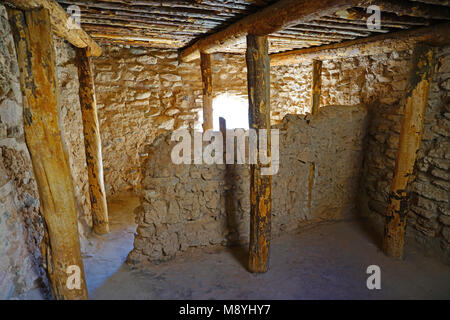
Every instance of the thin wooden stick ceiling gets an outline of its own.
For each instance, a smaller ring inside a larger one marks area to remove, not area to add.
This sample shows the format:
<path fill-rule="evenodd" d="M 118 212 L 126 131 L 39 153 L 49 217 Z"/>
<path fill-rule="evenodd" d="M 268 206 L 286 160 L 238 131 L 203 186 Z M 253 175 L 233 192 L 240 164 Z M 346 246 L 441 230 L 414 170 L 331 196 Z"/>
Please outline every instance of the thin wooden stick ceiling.
<path fill-rule="evenodd" d="M 179 0 L 163 1 L 129 0 L 57 0 L 64 9 L 71 5 L 78 5 L 81 10 L 81 20 L 83 29 L 99 42 L 107 42 L 163 48 L 181 49 L 190 46 L 198 40 L 224 29 L 239 20 L 277 2 L 276 0 Z M 337 43 L 407 29 L 427 26 L 450 20 L 450 0 L 375 0 L 366 2 L 361 6 L 339 11 L 271 34 L 269 38 L 271 53 Z M 366 7 L 370 4 L 378 5 L 382 9 L 381 30 L 369 30 L 366 23 L 370 14 L 366 13 Z M 221 48 L 222 52 L 242 53 L 245 49 L 245 39 L 226 48 Z"/>

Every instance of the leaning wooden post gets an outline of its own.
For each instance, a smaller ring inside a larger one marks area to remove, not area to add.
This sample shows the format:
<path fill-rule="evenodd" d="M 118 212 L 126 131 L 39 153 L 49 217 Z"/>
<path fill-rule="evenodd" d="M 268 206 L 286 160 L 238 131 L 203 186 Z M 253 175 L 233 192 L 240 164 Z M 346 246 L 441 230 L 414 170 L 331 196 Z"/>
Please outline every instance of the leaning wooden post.
<path fill-rule="evenodd" d="M 317 115 L 319 111 L 320 106 L 321 88 L 322 63 L 322 61 L 318 60 L 314 60 L 313 63 L 313 70 L 312 91 L 312 107 L 311 112 L 313 115 Z"/>
<path fill-rule="evenodd" d="M 75 197 L 67 151 L 63 144 L 59 122 L 58 85 L 56 76 L 55 57 L 53 39 L 48 11 L 44 9 L 39 9 L 22 12 L 18 10 L 10 9 L 8 13 L 16 48 L 20 75 L 20 82 L 23 95 L 24 119 L 24 128 L 27 145 L 30 153 L 40 198 L 40 206 L 47 232 L 49 244 L 46 248 L 46 262 L 47 270 L 54 294 L 57 299 L 87 299 L 87 290 L 82 259 L 80 249 L 77 214 L 75 207 Z"/>
<path fill-rule="evenodd" d="M 246 56 L 248 75 L 249 119 L 249 129 L 255 129 L 258 134 L 261 129 L 267 130 L 267 146 L 262 146 L 258 142 L 258 151 L 266 150 L 270 157 L 270 62 L 268 54 L 268 41 L 267 36 L 248 35 Z M 257 163 L 250 166 L 250 232 L 249 255 L 249 270 L 252 272 L 267 272 L 269 265 L 269 253 L 271 233 L 271 185 L 272 179 L 271 175 L 261 175 L 261 169 L 262 165 L 258 157 Z"/>
<path fill-rule="evenodd" d="M 101 147 L 101 142 L 95 94 L 95 90 L 89 53 L 87 48 L 76 48 L 76 55 L 78 70 L 80 102 L 82 115 L 86 159 L 88 171 L 89 185 L 89 189 L 91 204 L 91 209 L 93 220 L 93 230 L 99 234 L 104 234 L 109 232 L 108 214 L 106 196 L 103 177 L 103 169 Z"/>
<path fill-rule="evenodd" d="M 403 254 L 404 240 L 408 207 L 409 192 L 408 191 L 408 181 L 413 175 L 413 170 L 420 144 L 423 130 L 423 125 L 428 96 L 434 65 L 434 52 L 433 48 L 426 45 L 418 45 L 413 52 L 412 63 L 406 94 L 404 113 L 402 119 L 398 150 L 395 165 L 394 175 L 390 191 L 388 208 L 386 217 L 383 244 L 383 249 L 386 254 L 395 258 L 401 258 Z"/>
<path fill-rule="evenodd" d="M 208 129 L 213 129 L 213 112 L 212 103 L 213 99 L 212 88 L 212 82 L 211 59 L 211 55 L 209 54 L 201 53 L 201 69 L 203 93 L 203 131 L 210 130 Z"/>

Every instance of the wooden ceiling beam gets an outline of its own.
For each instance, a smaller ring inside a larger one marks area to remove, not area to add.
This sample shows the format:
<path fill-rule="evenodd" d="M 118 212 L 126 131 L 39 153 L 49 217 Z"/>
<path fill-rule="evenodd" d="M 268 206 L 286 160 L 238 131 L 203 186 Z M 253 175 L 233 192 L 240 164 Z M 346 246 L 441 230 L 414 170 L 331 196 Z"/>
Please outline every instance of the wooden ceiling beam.
<path fill-rule="evenodd" d="M 404 16 L 399 16 L 393 13 L 386 12 L 382 12 L 381 24 L 387 23 L 396 25 L 397 24 L 412 26 L 417 25 L 429 25 L 429 20 L 420 17 Z M 335 17 L 338 17 L 344 21 L 347 20 L 348 23 L 357 22 L 362 24 L 367 25 L 367 19 L 372 15 L 368 13 L 367 14 L 366 9 L 360 8 L 350 8 L 348 9 L 339 11 L 334 14 Z M 328 16 L 323 18 L 329 18 Z"/>
<path fill-rule="evenodd" d="M 130 37 L 130 40 L 136 37 L 141 37 L 150 38 L 154 37 L 156 39 L 161 38 L 170 39 L 179 43 L 187 43 L 186 36 L 172 35 L 167 33 L 163 35 L 156 31 L 152 31 L 143 29 L 133 28 L 119 28 L 110 26 L 100 25 L 93 25 L 87 24 L 83 26 L 92 36 L 101 34 L 108 38 L 108 35 L 115 36 L 120 36 L 124 38 Z"/>
<path fill-rule="evenodd" d="M 320 26 L 308 25 L 300 24 L 302 25 L 297 25 L 294 27 L 288 28 L 287 30 L 297 31 L 299 35 L 302 35 L 305 31 L 306 33 L 313 32 L 319 32 L 319 33 L 340 35 L 356 37 L 362 37 L 369 36 L 371 32 L 367 29 L 364 31 L 353 31 L 340 29 L 333 27 L 324 27 Z"/>
<path fill-rule="evenodd" d="M 93 38 L 97 40 L 99 44 L 113 44 L 131 46 L 138 47 L 155 48 L 160 49 L 177 50 L 179 47 L 175 44 L 160 43 L 156 44 L 148 41 L 134 40 L 128 40 L 117 38 L 111 39 L 101 38 L 103 37 L 96 38 L 94 35 Z"/>
<path fill-rule="evenodd" d="M 232 17 L 237 14 L 242 14 L 246 11 L 237 13 L 235 12 L 230 13 L 225 11 L 221 11 L 221 8 L 215 8 L 206 10 L 204 9 L 198 9 L 191 6 L 180 9 L 168 6 L 135 5 L 128 3 L 127 4 L 108 1 L 107 2 L 99 1 L 85 1 L 63 0 L 58 0 L 59 3 L 66 5 L 77 5 L 82 7 L 122 11 L 139 12 L 143 12 L 161 14 L 168 14 L 177 15 L 195 18 L 201 18 L 205 16 L 217 16 Z"/>
<path fill-rule="evenodd" d="M 368 1 L 346 0 L 324 0 L 320 1 L 300 0 L 281 0 L 236 22 L 222 30 L 199 40 L 190 46 L 181 51 L 180 56 L 183 61 L 190 61 L 199 58 L 200 52 L 209 53 L 216 52 L 233 45 L 248 34 L 267 35 L 292 26 L 318 19 L 322 16 L 332 14 L 337 11 L 361 4 L 365 4 Z"/>
<path fill-rule="evenodd" d="M 450 0 L 411 0 L 411 1 L 424 3 L 429 4 L 439 5 L 446 6 L 450 6 Z"/>
<path fill-rule="evenodd" d="M 373 0 L 368 4 L 379 6 L 382 12 L 388 12 L 393 13 L 399 16 L 407 16 L 424 18 L 429 19 L 433 19 L 450 20 L 450 8 L 434 5 L 417 2 L 408 2 L 401 0 Z"/>
<path fill-rule="evenodd" d="M 215 17 L 205 16 L 200 19 L 192 19 L 188 17 L 175 15 L 165 14 L 157 14 L 142 12 L 119 11 L 115 10 L 102 9 L 86 7 L 80 7 L 82 15 L 82 17 L 107 17 L 111 19 L 118 19 L 125 18 L 134 19 L 136 18 L 145 19 L 148 23 L 150 19 L 152 21 L 171 22 L 181 24 L 191 24 L 213 26 L 215 27 L 225 22 L 228 19 L 224 17 L 219 18 Z"/>
<path fill-rule="evenodd" d="M 368 31 L 367 26 L 361 26 L 353 24 L 347 23 L 334 23 L 318 21 L 312 21 L 314 22 L 310 22 L 303 24 L 303 26 L 318 27 L 333 28 L 339 30 L 359 31 L 366 32 Z M 387 29 L 375 29 L 374 30 L 370 30 L 371 32 L 386 33 L 390 31 Z"/>
<path fill-rule="evenodd" d="M 82 28 L 69 28 L 70 24 L 69 16 L 63 8 L 59 4 L 52 0 L 5 0 L 6 4 L 18 9 L 25 10 L 40 8 L 44 8 L 49 11 L 52 30 L 56 35 L 65 39 L 76 47 L 83 48 L 88 48 L 91 55 L 94 56 L 100 56 L 102 52 L 101 48 L 98 45 Z"/>
<path fill-rule="evenodd" d="M 109 34 L 104 34 L 100 33 L 92 32 L 92 36 L 95 38 L 101 38 L 107 40 L 119 40 L 123 42 L 144 42 L 149 44 L 158 45 L 169 45 L 175 48 L 179 47 L 179 41 L 173 39 L 165 38 L 149 37 L 137 35 L 135 36 L 127 35 L 123 35 L 115 34 L 117 35 Z"/>
<path fill-rule="evenodd" d="M 146 23 L 141 20 L 117 19 L 101 18 L 97 18 L 85 17 L 81 19 L 83 27 L 88 24 L 95 25 L 101 25 L 115 27 L 121 27 L 125 29 L 130 28 L 156 30 L 166 33 L 179 33 L 181 34 L 195 36 L 195 34 L 201 34 L 207 32 L 207 29 L 203 28 L 199 26 L 192 25 L 188 25 L 181 27 L 173 24 L 167 23 L 154 23 L 153 21 Z"/>
<path fill-rule="evenodd" d="M 244 2 L 234 1 L 233 2 L 227 1 L 208 0 L 196 1 L 174 0 L 167 1 L 137 0 L 96 0 L 96 2 L 115 3 L 121 5 L 139 6 L 146 7 L 157 7 L 178 8 L 182 9 L 186 8 L 190 8 L 206 10 L 222 10 L 226 12 L 232 13 L 236 13 L 248 10 L 250 6 L 248 1 Z M 79 0 L 75 2 L 84 2 Z"/>
<path fill-rule="evenodd" d="M 428 27 L 405 30 L 355 40 L 316 47 L 289 51 L 270 55 L 271 59 L 271 66 L 297 64 L 315 59 L 320 60 L 327 60 L 348 57 L 371 55 L 396 51 L 402 51 L 411 49 L 411 43 L 423 42 L 435 46 L 443 46 L 450 45 L 450 22 L 448 22 Z M 395 41 L 395 46 L 392 46 L 392 41 Z"/>

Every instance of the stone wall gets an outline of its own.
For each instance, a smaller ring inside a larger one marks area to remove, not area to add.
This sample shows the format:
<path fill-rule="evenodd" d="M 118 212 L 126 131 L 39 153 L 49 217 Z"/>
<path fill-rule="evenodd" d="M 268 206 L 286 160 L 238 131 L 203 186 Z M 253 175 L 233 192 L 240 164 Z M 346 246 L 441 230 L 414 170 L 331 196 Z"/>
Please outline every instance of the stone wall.
<path fill-rule="evenodd" d="M 364 174 L 361 182 L 364 195 L 360 199 L 360 209 L 363 214 L 374 219 L 374 223 L 381 229 L 383 223 L 382 218 L 386 213 L 386 206 L 390 185 L 392 180 L 403 108 L 404 98 L 410 64 L 412 49 L 406 51 L 383 53 L 377 55 L 329 60 L 323 62 L 322 88 L 321 105 L 346 104 L 364 104 L 369 107 L 370 123 L 364 165 Z M 448 221 L 449 199 L 448 174 L 449 100 L 449 47 L 439 49 L 437 57 L 438 61 L 427 108 L 423 138 L 417 164 L 417 179 L 413 186 L 412 202 L 414 203 L 409 214 L 407 236 L 414 239 L 428 249 L 438 252 L 447 261 L 450 254 Z M 286 108 L 294 112 L 306 113 L 310 111 L 312 61 L 307 61 L 299 65 L 271 67 L 271 77 L 278 85 L 272 85 L 272 104 L 284 103 Z M 282 117 L 282 114 L 273 114 L 273 117 Z"/>
<path fill-rule="evenodd" d="M 112 195 L 126 191 L 136 191 L 139 187 L 140 156 L 143 152 L 142 146 L 144 142 L 152 139 L 166 130 L 170 130 L 186 126 L 192 126 L 196 119 L 199 107 L 189 85 L 195 79 L 183 82 L 178 64 L 176 51 L 162 51 L 140 48 L 126 48 L 119 46 L 103 46 L 104 53 L 101 57 L 94 59 L 94 69 L 97 101 L 102 142 L 105 180 L 105 187 L 108 195 Z"/>
<path fill-rule="evenodd" d="M 139 192 L 140 162 L 141 155 L 145 157 L 143 147 L 164 132 L 180 128 L 200 128 L 199 113 L 202 109 L 202 86 L 199 60 L 186 63 L 179 63 L 177 51 L 107 45 L 103 45 L 103 56 L 93 59 L 97 100 L 101 130 L 105 176 L 105 185 L 108 196 L 128 191 Z M 219 53 L 212 55 L 213 93 L 215 97 L 224 94 L 247 99 L 247 80 L 245 56 Z M 288 72 L 280 70 L 285 73 L 272 74 L 272 111 L 274 123 L 288 113 L 301 113 L 304 107 L 294 106 L 300 102 L 293 95 L 306 95 L 302 92 L 294 93 L 288 90 L 304 88 L 290 87 L 303 74 L 296 74 L 295 70 Z M 277 93 L 277 86 L 284 92 Z"/>
<path fill-rule="evenodd" d="M 108 196 L 128 191 L 139 191 L 140 158 L 145 155 L 143 148 L 144 144 L 148 143 L 164 132 L 180 128 L 191 128 L 198 127 L 199 113 L 202 109 L 202 87 L 199 60 L 188 63 L 179 63 L 176 51 L 105 45 L 101 48 L 105 51 L 101 57 L 94 59 L 94 66 L 96 93 L 101 130 L 105 176 L 105 186 Z M 247 95 L 245 58 L 239 55 L 215 54 L 213 58 L 213 72 L 214 94 L 228 93 L 240 97 Z"/>
<path fill-rule="evenodd" d="M 0 299 L 13 299 L 30 297 L 32 291 L 36 293 L 35 297 L 39 297 L 40 293 L 38 289 L 46 282 L 45 273 L 41 266 L 41 256 L 39 248 L 43 232 L 43 227 L 39 209 L 39 198 L 28 151 L 25 143 L 23 126 L 22 109 L 22 96 L 19 81 L 19 75 L 14 44 L 4 6 L 0 5 Z"/>
<path fill-rule="evenodd" d="M 208 165 L 174 165 L 171 160 L 171 151 L 174 144 L 169 133 L 160 136 L 154 143 L 146 148 L 147 158 L 143 163 L 143 174 L 141 204 L 137 211 L 138 226 L 134 249 L 130 254 L 128 260 L 132 265 L 168 259 L 190 247 L 195 247 L 220 244 L 243 244 L 248 241 L 250 204 L 249 197 L 249 165 L 233 165 L 228 170 L 224 164 Z M 273 176 L 273 209 L 272 232 L 273 236 L 296 229 L 301 225 L 320 221 L 335 220 L 352 217 L 355 211 L 366 124 L 367 108 L 359 106 L 325 107 L 317 117 L 288 115 L 278 127 L 280 131 L 280 167 L 278 173 Z M 230 193 L 234 210 L 227 211 L 226 193 Z"/>

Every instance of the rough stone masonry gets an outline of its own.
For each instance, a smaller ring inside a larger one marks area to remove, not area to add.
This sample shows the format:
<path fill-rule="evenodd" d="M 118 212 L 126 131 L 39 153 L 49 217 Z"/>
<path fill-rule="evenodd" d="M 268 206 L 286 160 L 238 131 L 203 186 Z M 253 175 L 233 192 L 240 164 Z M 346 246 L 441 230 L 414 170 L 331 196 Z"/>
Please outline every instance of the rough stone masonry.
<path fill-rule="evenodd" d="M 235 245 L 244 244 L 248 242 L 250 201 L 249 196 L 249 165 L 236 164 L 227 169 L 225 164 L 205 165 L 172 164 L 171 151 L 175 144 L 169 133 L 160 136 L 146 148 L 148 156 L 143 163 L 142 171 L 143 175 L 141 197 L 141 205 L 137 211 L 138 228 L 133 250 L 128 257 L 128 262 L 134 265 L 169 259 L 188 248 L 212 245 Z M 289 115 L 277 127 L 280 131 L 280 166 L 278 174 L 273 176 L 273 204 L 272 235 L 276 236 L 283 232 L 291 231 L 305 224 L 349 218 L 355 216 L 364 138 L 366 133 L 367 111 L 364 106 L 333 106 L 324 108 L 318 116 Z M 234 210 L 227 210 L 226 193 L 231 189 Z"/>

